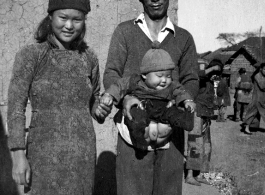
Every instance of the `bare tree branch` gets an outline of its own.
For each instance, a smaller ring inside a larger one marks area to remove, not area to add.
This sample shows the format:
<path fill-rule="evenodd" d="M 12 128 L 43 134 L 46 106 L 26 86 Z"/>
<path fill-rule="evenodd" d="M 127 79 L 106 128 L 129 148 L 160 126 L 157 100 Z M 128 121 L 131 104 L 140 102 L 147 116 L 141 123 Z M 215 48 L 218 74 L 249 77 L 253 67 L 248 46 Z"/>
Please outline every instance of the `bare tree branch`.
<path fill-rule="evenodd" d="M 244 33 L 219 33 L 218 37 L 215 39 L 217 39 L 225 45 L 228 46 L 232 46 L 248 38 L 253 37 L 259 37 L 260 35 L 260 29 L 259 29 L 252 31 L 248 31 Z M 261 33 L 261 36 L 265 36 L 265 33 Z"/>

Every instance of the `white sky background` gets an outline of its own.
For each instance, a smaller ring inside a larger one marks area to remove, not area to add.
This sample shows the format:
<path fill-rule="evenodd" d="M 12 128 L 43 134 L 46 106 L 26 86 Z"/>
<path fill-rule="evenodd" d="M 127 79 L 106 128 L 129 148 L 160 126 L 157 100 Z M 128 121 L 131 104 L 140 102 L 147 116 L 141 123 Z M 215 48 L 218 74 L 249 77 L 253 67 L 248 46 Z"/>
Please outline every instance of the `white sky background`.
<path fill-rule="evenodd" d="M 265 0 L 179 0 L 178 5 L 178 25 L 183 28 L 187 30 L 193 35 L 198 53 L 201 53 L 209 51 L 213 51 L 223 46 L 216 38 L 219 33 L 243 33 L 249 31 L 258 31 L 262 25 L 262 32 L 265 33 Z"/>

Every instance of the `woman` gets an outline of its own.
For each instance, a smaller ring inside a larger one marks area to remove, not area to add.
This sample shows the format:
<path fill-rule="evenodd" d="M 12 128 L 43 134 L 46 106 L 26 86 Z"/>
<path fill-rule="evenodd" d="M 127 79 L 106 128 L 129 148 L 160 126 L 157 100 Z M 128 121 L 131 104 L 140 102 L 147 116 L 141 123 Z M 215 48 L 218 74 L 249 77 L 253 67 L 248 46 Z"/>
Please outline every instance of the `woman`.
<path fill-rule="evenodd" d="M 90 0 L 49 0 L 48 15 L 40 24 L 34 36 L 39 43 L 27 46 L 20 50 L 16 56 L 8 94 L 8 127 L 10 132 L 9 145 L 12 152 L 13 168 L 13 177 L 16 182 L 30 188 L 33 195 L 43 195 L 92 194 L 94 179 L 96 152 L 96 139 L 91 116 L 100 122 L 109 114 L 110 108 L 98 103 L 100 85 L 98 60 L 95 54 L 86 45 L 83 40 L 85 33 L 85 16 L 90 10 Z M 24 152 L 26 148 L 24 140 L 25 117 L 24 112 L 29 98 L 32 108 L 32 117 L 29 129 L 27 159 Z"/>

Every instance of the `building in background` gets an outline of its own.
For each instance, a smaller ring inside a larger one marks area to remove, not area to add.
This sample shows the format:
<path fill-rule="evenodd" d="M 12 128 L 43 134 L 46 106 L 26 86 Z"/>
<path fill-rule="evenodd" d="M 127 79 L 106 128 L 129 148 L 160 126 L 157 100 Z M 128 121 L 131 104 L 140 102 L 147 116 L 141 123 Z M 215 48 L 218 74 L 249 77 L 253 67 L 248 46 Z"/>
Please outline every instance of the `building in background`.
<path fill-rule="evenodd" d="M 248 74 L 252 75 L 254 71 L 258 68 L 261 62 L 265 62 L 265 37 L 251 37 L 239 43 L 229 47 L 225 48 L 220 48 L 213 52 L 207 52 L 203 54 L 199 54 L 199 57 L 203 58 L 209 62 L 213 59 L 215 58 L 220 59 L 225 66 L 223 72 L 225 76 L 229 77 L 229 82 L 230 88 L 234 89 L 235 85 L 235 82 L 238 76 L 239 76 L 238 71 L 241 67 L 246 69 Z"/>
<path fill-rule="evenodd" d="M 233 88 L 235 87 L 236 80 L 239 76 L 238 71 L 241 68 L 245 68 L 248 74 L 251 76 L 259 66 L 261 62 L 265 62 L 265 37 L 259 38 L 261 37 L 251 37 L 243 41 L 227 49 L 229 51 L 237 51 L 227 60 L 226 64 L 228 68 L 229 67 L 231 75 L 230 78 L 230 87 Z"/>

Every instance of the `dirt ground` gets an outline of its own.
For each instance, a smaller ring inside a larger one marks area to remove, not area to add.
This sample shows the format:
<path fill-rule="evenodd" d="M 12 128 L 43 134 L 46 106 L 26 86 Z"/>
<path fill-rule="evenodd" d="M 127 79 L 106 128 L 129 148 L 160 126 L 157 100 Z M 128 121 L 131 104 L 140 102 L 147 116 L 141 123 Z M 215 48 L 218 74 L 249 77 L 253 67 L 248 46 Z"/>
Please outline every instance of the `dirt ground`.
<path fill-rule="evenodd" d="M 253 135 L 247 135 L 242 132 L 241 122 L 234 122 L 231 118 L 233 114 L 233 108 L 232 106 L 227 109 L 228 118 L 226 123 L 218 123 L 214 120 L 212 120 L 211 132 L 212 146 L 211 171 L 217 173 L 221 172 L 229 176 L 235 181 L 236 187 L 232 195 L 265 195 L 265 128 L 260 128 L 252 129 Z M 96 170 L 95 193 L 97 195 L 116 195 L 115 170 L 115 153 L 108 151 L 104 151 L 99 155 Z M 16 195 L 17 194 L 14 189 L 14 184 L 11 179 L 11 161 L 6 144 L 6 140 L 0 130 L 0 141 L 1 145 L 0 150 L 0 194 Z M 218 195 L 222 194 L 215 186 L 203 185 L 200 187 L 188 185 L 183 182 L 183 195 Z M 260 126 L 265 127 L 263 120 Z M 234 97 L 232 93 L 230 97 Z"/>
<path fill-rule="evenodd" d="M 221 172 L 232 180 L 235 187 L 232 193 L 222 193 L 215 186 L 203 185 L 199 187 L 190 185 L 183 182 L 183 195 L 218 195 L 222 194 L 231 195 L 265 195 L 265 142 L 265 128 L 260 128 L 252 129 L 253 133 L 252 135 L 247 135 L 241 132 L 242 128 L 241 126 L 242 122 L 236 122 L 232 120 L 233 108 L 231 105 L 227 110 L 228 120 L 223 123 L 218 123 L 214 120 L 212 120 L 211 132 L 212 144 L 211 173 L 212 172 L 220 173 Z M 96 174 L 96 195 L 115 195 L 116 190 L 115 177 L 115 155 L 110 152 L 104 152 L 99 156 Z M 233 93 L 231 90 L 231 99 L 233 104 Z M 261 122 L 261 126 L 265 127 L 264 122 Z M 111 166 L 114 169 L 110 169 Z"/>
<path fill-rule="evenodd" d="M 262 120 L 260 124 L 260 128 L 252 128 L 251 130 L 253 134 L 251 135 L 247 135 L 242 132 L 242 122 L 235 122 L 232 120 L 233 110 L 232 106 L 227 109 L 228 118 L 226 123 L 218 123 L 213 120 L 212 122 L 211 133 L 212 143 L 213 149 L 212 153 L 211 166 L 212 171 L 225 173 L 231 176 L 234 180 L 237 186 L 237 190 L 232 194 L 241 195 L 265 195 L 265 126 Z M 233 94 L 231 91 L 231 100 L 233 100 Z"/>

